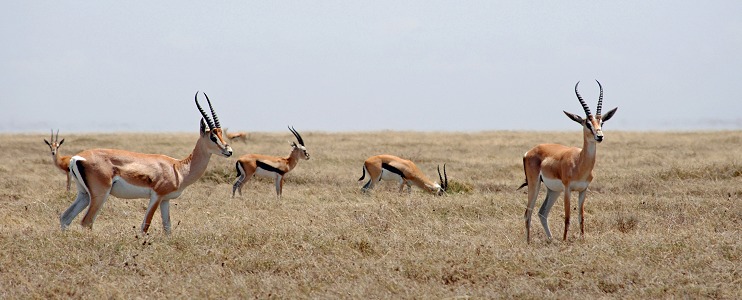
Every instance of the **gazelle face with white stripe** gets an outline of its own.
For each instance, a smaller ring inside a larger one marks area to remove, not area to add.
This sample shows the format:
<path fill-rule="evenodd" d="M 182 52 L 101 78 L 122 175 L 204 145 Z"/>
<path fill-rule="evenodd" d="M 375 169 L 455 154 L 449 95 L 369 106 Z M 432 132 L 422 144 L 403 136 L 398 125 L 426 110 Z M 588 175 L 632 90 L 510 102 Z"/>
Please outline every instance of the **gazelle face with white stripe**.
<path fill-rule="evenodd" d="M 216 128 L 209 130 L 206 124 L 202 118 L 201 123 L 201 139 L 209 139 L 206 143 L 210 153 L 220 155 L 224 157 L 229 157 L 232 155 L 233 151 L 230 145 L 226 141 L 223 136 L 223 132 L 221 128 Z"/>

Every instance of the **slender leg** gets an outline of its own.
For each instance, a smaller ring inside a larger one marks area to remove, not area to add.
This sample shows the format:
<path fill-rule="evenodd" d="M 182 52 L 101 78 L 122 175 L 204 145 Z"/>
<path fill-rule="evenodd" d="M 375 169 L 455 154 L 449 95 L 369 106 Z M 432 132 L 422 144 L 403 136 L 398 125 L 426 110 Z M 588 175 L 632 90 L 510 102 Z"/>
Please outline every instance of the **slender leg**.
<path fill-rule="evenodd" d="M 525 222 L 526 228 L 527 242 L 530 243 L 530 232 L 532 212 L 533 212 L 538 195 L 541 183 L 537 176 L 535 179 L 529 178 L 528 193 L 528 199 L 527 208 L 525 212 Z"/>
<path fill-rule="evenodd" d="M 73 203 L 60 217 L 60 221 L 62 230 L 65 230 L 71 223 L 74 218 L 84 209 L 89 205 L 90 201 L 90 196 L 85 190 L 78 187 L 78 191 L 76 199 Z"/>
<path fill-rule="evenodd" d="M 565 187 L 564 196 L 565 221 L 564 233 L 563 240 L 566 241 L 567 239 L 567 235 L 570 223 L 570 198 L 571 190 L 567 187 Z"/>
<path fill-rule="evenodd" d="M 100 210 L 103 206 L 109 195 L 110 191 L 110 185 L 107 190 L 103 193 L 97 192 L 92 193 L 90 198 L 90 202 L 88 210 L 82 220 L 82 226 L 91 229 L 95 220 L 100 212 Z"/>
<path fill-rule="evenodd" d="M 70 173 L 68 172 L 66 172 L 67 178 L 66 191 L 69 192 L 70 190 Z"/>
<path fill-rule="evenodd" d="M 586 194 L 587 188 L 579 193 L 578 200 L 579 212 L 578 217 L 579 225 L 580 223 L 581 237 L 585 238 L 584 237 L 584 202 L 586 198 Z"/>
<path fill-rule="evenodd" d="M 548 224 L 548 216 L 553 205 L 558 198 L 560 192 L 552 190 L 547 188 L 547 194 L 545 199 L 538 213 L 539 215 L 540 221 L 544 229 L 548 239 L 549 240 L 553 239 Z"/>
<path fill-rule="evenodd" d="M 154 214 L 158 207 L 161 201 L 161 197 L 160 197 L 156 194 L 153 193 L 150 198 L 150 201 L 147 209 L 145 215 L 145 217 L 141 226 L 141 232 L 146 234 L 150 226 L 152 218 L 153 218 Z"/>
<path fill-rule="evenodd" d="M 163 228 L 167 236 L 171 233 L 171 224 L 169 206 L 170 203 L 169 200 L 162 200 L 160 204 L 160 210 L 163 224 Z"/>
<path fill-rule="evenodd" d="M 275 187 L 277 195 L 278 198 L 282 197 L 281 196 L 283 180 L 283 176 L 276 174 L 275 181 Z"/>

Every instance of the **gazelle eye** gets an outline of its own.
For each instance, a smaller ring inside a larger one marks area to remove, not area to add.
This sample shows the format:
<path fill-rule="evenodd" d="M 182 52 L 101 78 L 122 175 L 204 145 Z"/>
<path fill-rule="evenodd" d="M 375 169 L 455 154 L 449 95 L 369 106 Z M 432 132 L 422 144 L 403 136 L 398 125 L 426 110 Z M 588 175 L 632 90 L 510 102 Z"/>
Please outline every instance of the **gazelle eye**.
<path fill-rule="evenodd" d="M 210 137 L 211 141 L 215 143 L 217 143 L 217 137 L 213 134 L 211 134 Z"/>

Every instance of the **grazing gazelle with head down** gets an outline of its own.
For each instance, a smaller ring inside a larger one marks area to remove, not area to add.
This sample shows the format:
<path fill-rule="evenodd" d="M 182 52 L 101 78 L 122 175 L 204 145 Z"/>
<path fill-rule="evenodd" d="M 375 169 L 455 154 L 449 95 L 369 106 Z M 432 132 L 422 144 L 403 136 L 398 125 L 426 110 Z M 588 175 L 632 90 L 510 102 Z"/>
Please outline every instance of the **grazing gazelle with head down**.
<path fill-rule="evenodd" d="M 237 190 L 242 196 L 242 188 L 249 179 L 256 175 L 262 177 L 273 178 L 275 181 L 275 187 L 278 199 L 282 194 L 282 189 L 284 182 L 285 175 L 295 168 L 300 160 L 308 160 L 310 156 L 300 135 L 293 127 L 289 127 L 289 129 L 297 139 L 298 145 L 294 142 L 290 142 L 292 150 L 288 157 L 280 157 L 255 154 L 247 154 L 240 157 L 236 163 L 237 179 L 233 186 L 232 197 L 234 197 Z"/>
<path fill-rule="evenodd" d="M 520 188 L 528 185 L 528 202 L 525 214 L 525 221 L 527 242 L 530 242 L 530 233 L 531 217 L 542 181 L 546 187 L 547 191 L 546 198 L 539 210 L 539 218 L 549 241 L 552 237 L 548 224 L 548 214 L 559 194 L 564 193 L 565 224 L 563 239 L 566 240 L 570 221 L 570 192 L 575 191 L 579 192 L 578 201 L 578 220 L 580 224 L 581 236 L 584 236 L 584 211 L 583 207 L 588 186 L 593 178 L 592 171 L 596 161 L 597 144 L 603 141 L 604 135 L 601 126 L 615 114 L 617 107 L 609 111 L 605 115 L 601 115 L 603 95 L 603 89 L 599 82 L 600 94 L 595 115 L 592 115 L 588 106 L 578 92 L 578 82 L 575 86 L 575 93 L 584 110 L 586 117 L 583 118 L 576 114 L 564 112 L 569 118 L 583 126 L 583 148 L 572 147 L 556 144 L 540 144 L 525 153 L 523 160 L 526 181 Z"/>
<path fill-rule="evenodd" d="M 63 156 L 59 154 L 59 149 L 65 140 L 63 138 L 60 142 L 58 135 L 60 130 L 57 130 L 56 138 L 52 129 L 51 136 L 51 142 L 45 139 L 44 140 L 50 148 L 51 153 L 54 165 L 59 169 L 66 175 L 67 181 L 66 186 L 66 190 L 69 191 L 70 189 L 70 182 L 69 165 L 71 156 L 67 155 Z"/>
<path fill-rule="evenodd" d="M 401 193 L 406 185 L 411 192 L 411 185 L 413 184 L 424 190 L 437 195 L 441 195 L 445 193 L 448 186 L 448 179 L 446 173 L 446 168 L 444 163 L 444 176 L 441 176 L 440 165 L 438 168 L 438 172 L 440 183 L 432 182 L 412 161 L 404 159 L 391 155 L 376 155 L 368 158 L 364 163 L 362 176 L 357 181 L 363 181 L 368 171 L 370 179 L 363 187 L 361 191 L 366 192 L 373 188 L 376 183 L 381 180 L 399 181 L 399 190 Z"/>
<path fill-rule="evenodd" d="M 89 207 L 81 222 L 84 227 L 92 228 L 95 219 L 109 195 L 127 199 L 150 198 L 141 228 L 142 234 L 147 232 L 155 212 L 159 206 L 165 233 L 169 234 L 171 229 L 169 201 L 180 196 L 184 189 L 196 181 L 204 174 L 212 154 L 228 157 L 232 155 L 232 148 L 225 142 L 219 121 L 209 99 L 205 94 L 213 118 L 213 122 L 200 105 L 197 98 L 198 92 L 195 97 L 195 103 L 202 116 L 199 137 L 191 154 L 186 158 L 179 160 L 160 154 L 146 154 L 114 149 L 93 149 L 83 151 L 72 157 L 70 169 L 77 183 L 77 199 L 60 217 L 62 230 L 67 228 L 71 222 L 85 207 Z"/>

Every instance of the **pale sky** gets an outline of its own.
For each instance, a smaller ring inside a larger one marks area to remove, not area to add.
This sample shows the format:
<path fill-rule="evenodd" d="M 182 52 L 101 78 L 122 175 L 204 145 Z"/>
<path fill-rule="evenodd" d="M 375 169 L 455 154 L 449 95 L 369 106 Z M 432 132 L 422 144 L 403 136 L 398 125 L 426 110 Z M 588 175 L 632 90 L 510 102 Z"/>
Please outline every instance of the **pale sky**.
<path fill-rule="evenodd" d="M 742 129 L 742 1 L 180 1 L 4 1 L 0 6 L 0 88 L 0 132 L 47 132 L 51 127 L 64 132 L 198 132 L 200 116 L 192 100 L 197 89 L 209 94 L 224 128 L 246 131 L 285 131 L 288 124 L 300 131 L 365 131 L 388 130 L 445 131 L 518 130 L 578 130 L 561 110 L 583 114 L 572 88 L 580 80 L 580 92 L 594 110 L 598 95 L 597 78 L 604 87 L 604 111 L 619 106 L 617 114 L 606 125 L 605 131 Z"/>

